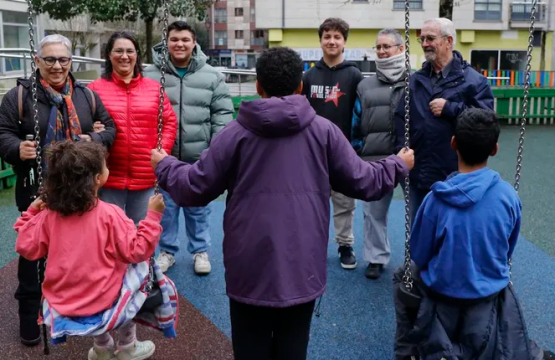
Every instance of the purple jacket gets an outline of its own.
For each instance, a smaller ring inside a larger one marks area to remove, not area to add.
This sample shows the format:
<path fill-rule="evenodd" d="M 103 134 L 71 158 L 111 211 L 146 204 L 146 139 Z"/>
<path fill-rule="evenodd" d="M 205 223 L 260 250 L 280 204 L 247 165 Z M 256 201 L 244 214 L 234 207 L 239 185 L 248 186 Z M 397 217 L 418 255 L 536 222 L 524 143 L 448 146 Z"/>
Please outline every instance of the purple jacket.
<path fill-rule="evenodd" d="M 236 120 L 229 123 L 213 138 L 209 149 L 204 151 L 196 163 L 189 165 L 169 156 L 157 165 L 156 174 L 160 185 L 179 206 L 205 206 L 228 189 L 223 227 L 224 231 L 223 249 L 227 293 L 230 298 L 246 304 L 275 307 L 286 307 L 311 301 L 322 295 L 326 287 L 326 269 L 330 214 L 330 189 L 338 191 L 350 197 L 367 201 L 376 200 L 393 191 L 399 180 L 408 175 L 408 168 L 397 155 L 370 164 L 359 158 L 339 128 L 325 118 L 317 116 L 306 98 L 300 94 L 281 98 L 261 99 L 242 103 Z"/>

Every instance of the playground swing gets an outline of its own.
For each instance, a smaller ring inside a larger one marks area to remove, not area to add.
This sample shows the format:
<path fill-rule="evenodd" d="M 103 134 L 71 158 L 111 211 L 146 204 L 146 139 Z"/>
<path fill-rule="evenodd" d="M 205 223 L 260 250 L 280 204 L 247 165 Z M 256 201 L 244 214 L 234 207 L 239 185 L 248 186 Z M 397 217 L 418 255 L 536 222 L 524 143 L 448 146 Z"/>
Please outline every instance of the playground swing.
<path fill-rule="evenodd" d="M 401 302 L 409 308 L 417 309 L 420 305 L 421 297 L 414 288 L 413 283 L 413 277 L 410 270 L 411 260 L 410 239 L 411 223 L 409 205 L 409 190 L 410 181 L 407 175 L 404 184 L 405 216 L 405 250 L 404 273 L 401 284 L 398 288 L 397 294 Z M 518 147 L 516 171 L 514 187 L 517 192 L 519 191 L 523 155 L 523 147 L 528 111 L 529 92 L 534 29 L 535 17 L 537 10 L 537 0 L 533 0 L 531 9 L 525 77 L 519 140 Z M 410 19 L 409 0 L 405 0 L 405 99 L 405 144 L 405 148 L 409 148 L 409 135 L 410 125 L 409 120 L 410 100 L 409 79 L 411 71 L 410 60 L 410 28 L 409 21 Z M 509 259 L 509 271 L 511 275 L 511 259 Z"/>
<path fill-rule="evenodd" d="M 37 82 L 36 74 L 37 70 L 35 59 L 36 54 L 35 47 L 35 41 L 33 19 L 34 13 L 32 0 L 27 0 L 28 11 L 29 40 L 31 64 L 31 75 L 30 75 L 32 99 L 32 110 L 34 126 L 34 139 L 37 143 L 36 150 L 37 173 L 38 187 L 37 194 L 41 193 L 43 189 L 42 151 L 40 143 L 40 129 L 38 117 Z M 165 74 L 167 67 L 167 56 L 168 52 L 167 35 L 169 12 L 169 6 L 167 0 L 162 0 L 163 18 L 163 25 L 162 40 L 163 44 L 160 70 L 161 74 L 160 83 L 157 136 L 157 148 L 160 152 L 162 148 L 163 113 L 164 107 L 165 85 Z M 145 313 L 153 313 L 156 308 L 162 304 L 163 299 L 161 290 L 155 280 L 155 272 L 154 267 L 155 263 L 154 256 L 149 259 L 148 272 L 148 279 L 144 289 L 148 295 L 138 314 Z M 46 257 L 42 269 L 38 261 L 37 269 L 39 284 L 41 287 L 44 279 L 44 272 L 46 268 Z M 43 322 L 42 327 L 44 346 L 44 354 L 49 355 L 46 324 Z M 156 180 L 154 194 L 159 195 L 159 186 Z M 43 307 L 41 302 L 40 313 L 41 319 L 43 316 Z"/>

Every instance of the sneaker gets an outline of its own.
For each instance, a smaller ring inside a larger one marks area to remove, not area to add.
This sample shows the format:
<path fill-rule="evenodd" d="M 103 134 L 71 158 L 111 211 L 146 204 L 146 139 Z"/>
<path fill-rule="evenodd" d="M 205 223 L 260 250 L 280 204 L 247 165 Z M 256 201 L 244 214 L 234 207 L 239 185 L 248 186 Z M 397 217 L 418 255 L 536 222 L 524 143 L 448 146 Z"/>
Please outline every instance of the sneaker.
<path fill-rule="evenodd" d="M 123 346 L 118 345 L 116 353 L 116 360 L 142 360 L 150 358 L 154 354 L 155 350 L 155 344 L 151 341 L 142 341 L 142 342 L 135 340 L 135 342 L 129 345 Z"/>
<path fill-rule="evenodd" d="M 355 269 L 357 264 L 356 259 L 353 248 L 351 246 L 345 245 L 341 245 L 343 246 L 339 246 L 338 251 L 342 268 L 352 270 L 350 269 Z"/>
<path fill-rule="evenodd" d="M 160 268 L 163 273 L 165 273 L 169 268 L 175 264 L 175 258 L 173 254 L 168 253 L 162 250 L 156 260 L 156 261 Z"/>
<path fill-rule="evenodd" d="M 543 360 L 555 360 L 555 353 L 552 352 L 547 350 L 544 350 L 544 355 Z"/>
<path fill-rule="evenodd" d="M 369 279 L 379 279 L 383 270 L 383 265 L 381 264 L 374 264 L 370 263 L 367 268 L 365 272 L 365 277 Z"/>
<path fill-rule="evenodd" d="M 23 345 L 28 346 L 35 346 L 39 344 L 41 340 L 40 327 L 38 324 L 36 316 L 20 316 L 20 340 Z"/>
<path fill-rule="evenodd" d="M 194 254 L 194 270 L 196 274 L 201 275 L 205 275 L 210 273 L 211 271 L 211 266 L 207 252 L 200 252 L 202 253 L 198 253 Z"/>
<path fill-rule="evenodd" d="M 88 360 L 116 360 L 115 351 L 114 347 L 102 348 L 94 346 L 89 350 L 88 356 Z"/>

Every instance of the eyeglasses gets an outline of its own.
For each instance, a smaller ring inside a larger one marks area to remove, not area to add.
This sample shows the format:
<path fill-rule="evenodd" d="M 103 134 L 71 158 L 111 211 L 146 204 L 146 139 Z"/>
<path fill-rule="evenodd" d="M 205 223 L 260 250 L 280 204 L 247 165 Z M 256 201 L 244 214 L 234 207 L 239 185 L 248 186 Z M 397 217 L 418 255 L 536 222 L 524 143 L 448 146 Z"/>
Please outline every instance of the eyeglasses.
<path fill-rule="evenodd" d="M 377 51 L 381 51 L 382 49 L 387 52 L 388 51 L 392 48 L 401 46 L 401 44 L 397 44 L 391 45 L 386 44 L 382 45 L 378 45 L 372 48 Z"/>
<path fill-rule="evenodd" d="M 134 56 L 136 53 L 135 49 L 115 49 L 111 51 L 114 55 L 115 54 L 119 56 L 123 56 L 125 54 L 127 54 L 129 56 Z"/>
<path fill-rule="evenodd" d="M 62 57 L 58 58 L 54 57 L 41 57 L 42 61 L 43 59 L 46 65 L 51 67 L 55 65 L 56 62 L 60 62 L 58 63 L 63 67 L 68 66 L 72 59 L 71 57 Z"/>
<path fill-rule="evenodd" d="M 435 41 L 436 39 L 441 38 L 446 38 L 447 36 L 448 35 L 436 36 L 429 35 L 425 36 L 421 36 L 417 38 L 417 39 L 419 43 L 423 43 L 425 41 L 429 43 L 431 43 Z"/>

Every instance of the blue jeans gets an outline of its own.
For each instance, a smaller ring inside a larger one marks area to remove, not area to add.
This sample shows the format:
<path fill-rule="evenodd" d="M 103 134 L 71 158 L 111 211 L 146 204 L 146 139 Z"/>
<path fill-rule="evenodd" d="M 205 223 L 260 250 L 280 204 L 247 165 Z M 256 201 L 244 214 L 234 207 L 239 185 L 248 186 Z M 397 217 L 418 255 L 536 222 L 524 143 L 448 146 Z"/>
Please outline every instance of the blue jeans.
<path fill-rule="evenodd" d="M 106 202 L 117 206 L 124 210 L 127 216 L 137 224 L 146 217 L 148 206 L 149 198 L 154 195 L 154 188 L 150 188 L 145 190 L 131 191 L 126 189 L 122 190 L 116 189 L 108 189 L 102 188 L 99 192 L 100 199 Z"/>
<path fill-rule="evenodd" d="M 412 182 L 410 183 L 409 198 L 409 211 L 411 219 L 411 228 L 413 224 L 418 210 L 423 201 L 426 196 L 430 191 L 429 189 L 423 189 L 419 188 Z M 402 186 L 404 186 L 404 182 L 401 182 Z"/>
<path fill-rule="evenodd" d="M 166 208 L 161 223 L 163 230 L 159 244 L 160 250 L 168 253 L 175 254 L 179 251 L 180 240 L 178 238 L 180 209 L 182 209 L 185 221 L 186 231 L 188 241 L 187 251 L 192 254 L 206 252 L 211 242 L 209 230 L 209 216 L 211 211 L 209 206 L 203 207 L 179 207 L 171 198 L 168 193 L 160 189 L 160 193 L 163 195 Z"/>

